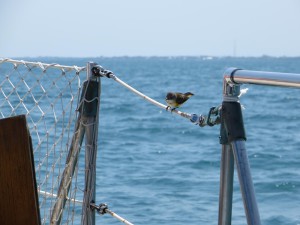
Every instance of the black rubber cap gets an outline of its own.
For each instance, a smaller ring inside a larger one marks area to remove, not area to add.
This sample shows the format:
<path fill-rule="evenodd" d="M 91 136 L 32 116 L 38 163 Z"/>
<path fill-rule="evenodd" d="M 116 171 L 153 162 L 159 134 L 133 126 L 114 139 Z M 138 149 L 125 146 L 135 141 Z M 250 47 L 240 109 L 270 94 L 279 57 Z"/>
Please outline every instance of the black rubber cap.
<path fill-rule="evenodd" d="M 240 103 L 236 102 L 223 102 L 222 104 L 221 119 L 221 123 L 224 126 L 228 140 L 229 143 L 236 140 L 242 140 L 240 139 L 246 140 L 246 135 L 244 127 L 243 119 L 242 114 L 241 107 Z M 223 133 L 224 136 L 224 130 L 222 133 Z"/>

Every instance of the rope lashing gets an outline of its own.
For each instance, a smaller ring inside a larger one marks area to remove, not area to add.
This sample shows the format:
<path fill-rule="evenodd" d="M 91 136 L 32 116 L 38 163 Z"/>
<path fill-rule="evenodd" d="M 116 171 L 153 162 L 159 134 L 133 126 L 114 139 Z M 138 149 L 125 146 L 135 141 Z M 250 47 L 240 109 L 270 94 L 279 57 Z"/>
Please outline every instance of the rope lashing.
<path fill-rule="evenodd" d="M 49 68 L 57 68 L 62 70 L 71 71 L 69 70 L 74 70 L 77 72 L 85 71 L 86 69 L 86 67 L 71 66 L 67 66 L 61 65 L 55 63 L 51 64 L 38 62 L 32 62 L 21 60 L 15 60 L 7 58 L 0 58 L 0 64 L 6 62 L 12 63 L 16 65 L 24 65 L 28 67 L 29 65 L 29 68 L 34 67 L 38 67 L 45 71 Z"/>
<path fill-rule="evenodd" d="M 98 214 L 103 215 L 106 213 L 110 214 L 113 217 L 117 219 L 127 225 L 135 225 L 131 223 L 117 214 L 110 210 L 108 208 L 107 204 L 102 203 L 98 205 L 91 203 L 90 205 L 91 209 L 95 209 L 96 210 Z"/>
<path fill-rule="evenodd" d="M 206 125 L 205 121 L 206 121 L 205 117 L 203 115 L 191 114 L 183 112 L 180 111 L 176 109 L 172 109 L 166 105 L 163 104 L 151 98 L 132 87 L 120 79 L 112 72 L 104 69 L 100 66 L 92 67 L 92 71 L 95 76 L 98 76 L 110 78 L 128 89 L 132 92 L 151 103 L 163 109 L 172 113 L 174 113 L 180 116 L 188 119 L 193 123 L 200 126 L 204 126 Z"/>
<path fill-rule="evenodd" d="M 58 197 L 57 194 L 52 193 L 40 190 L 38 190 L 38 193 L 41 195 L 48 197 L 56 198 Z M 66 199 L 69 201 L 79 204 L 83 204 L 83 202 L 77 199 L 71 198 L 67 196 Z"/>

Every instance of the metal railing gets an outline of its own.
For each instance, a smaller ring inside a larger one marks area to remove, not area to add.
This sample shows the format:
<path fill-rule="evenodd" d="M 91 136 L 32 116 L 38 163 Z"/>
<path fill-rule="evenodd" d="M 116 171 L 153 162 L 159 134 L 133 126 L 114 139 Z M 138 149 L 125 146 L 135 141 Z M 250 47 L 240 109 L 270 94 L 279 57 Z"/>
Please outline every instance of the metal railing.
<path fill-rule="evenodd" d="M 234 68 L 228 68 L 224 74 L 223 91 L 223 101 L 220 113 L 221 117 L 220 143 L 222 144 L 222 156 L 221 161 L 220 184 L 219 209 L 219 225 L 231 225 L 232 207 L 233 177 L 234 171 L 234 161 L 237 169 L 239 181 L 248 225 L 261 225 L 260 218 L 250 168 L 245 144 L 246 138 L 240 103 L 239 104 L 240 84 L 246 84 L 269 85 L 275 86 L 300 88 L 300 74 L 268 72 L 243 70 Z"/>

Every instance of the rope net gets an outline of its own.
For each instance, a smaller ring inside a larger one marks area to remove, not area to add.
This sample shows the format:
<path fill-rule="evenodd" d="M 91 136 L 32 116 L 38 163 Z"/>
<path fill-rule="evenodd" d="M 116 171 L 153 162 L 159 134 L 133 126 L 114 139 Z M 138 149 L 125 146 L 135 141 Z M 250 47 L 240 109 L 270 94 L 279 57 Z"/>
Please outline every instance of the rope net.
<path fill-rule="evenodd" d="M 41 218 L 41 224 L 87 224 L 94 219 L 90 211 L 90 203 L 93 198 L 92 194 L 95 190 L 94 181 L 95 167 L 96 153 L 91 149 L 97 149 L 97 137 L 99 104 L 93 109 L 97 108 L 95 112 L 88 112 L 91 104 L 100 101 L 97 96 L 93 96 L 94 92 L 87 91 L 87 86 L 95 86 L 102 76 L 110 78 L 144 99 L 154 105 L 183 117 L 200 126 L 204 126 L 211 118 L 183 112 L 177 110 L 173 110 L 138 91 L 124 82 L 111 72 L 105 70 L 101 67 L 90 68 L 90 63 L 87 67 L 66 66 L 36 62 L 29 62 L 0 58 L 0 118 L 5 118 L 22 114 L 26 114 L 28 126 L 32 139 L 37 186 L 39 197 L 39 203 Z M 82 80 L 86 80 L 86 70 L 90 71 L 95 68 L 99 71 L 93 74 L 93 80 L 89 77 L 87 81 L 82 84 Z M 108 213 L 124 223 L 132 224 L 108 209 Z M 84 195 L 84 191 L 91 195 Z M 85 134 L 86 140 L 82 141 Z M 96 87 L 90 87 L 90 91 Z M 85 152 L 80 150 L 85 148 Z M 86 160 L 78 160 L 83 158 Z"/>
<path fill-rule="evenodd" d="M 37 187 L 39 195 L 39 202 L 41 218 L 41 224 L 50 224 L 51 211 L 55 203 L 62 174 L 64 170 L 69 148 L 75 128 L 75 122 L 78 116 L 76 110 L 81 90 L 81 81 L 86 77 L 85 67 L 69 66 L 20 61 L 8 59 L 0 59 L 0 118 L 4 118 L 18 115 L 25 114 L 27 118 L 28 127 L 32 138 L 36 175 Z M 81 220 L 82 208 L 81 204 L 78 205 L 74 199 L 82 199 L 84 187 L 78 184 L 84 185 L 84 160 L 78 160 L 78 162 L 71 180 L 72 181 L 61 221 L 62 224 L 79 224 Z M 84 143 L 81 148 L 85 148 Z"/>

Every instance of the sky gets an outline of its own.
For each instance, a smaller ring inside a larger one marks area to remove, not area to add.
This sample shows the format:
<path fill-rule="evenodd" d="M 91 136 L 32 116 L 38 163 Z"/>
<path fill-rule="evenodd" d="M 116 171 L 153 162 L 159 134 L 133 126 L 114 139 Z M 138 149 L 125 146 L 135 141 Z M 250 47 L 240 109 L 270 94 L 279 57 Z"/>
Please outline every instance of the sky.
<path fill-rule="evenodd" d="M 300 0 L 105 0 L 0 0 L 0 57 L 33 57 L 44 56 L 73 57 L 122 56 L 260 56 L 264 55 L 273 56 L 300 56 Z"/>

